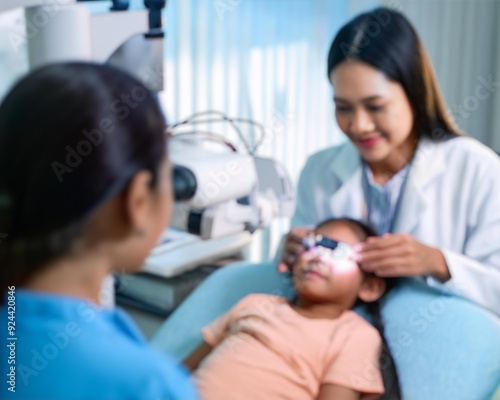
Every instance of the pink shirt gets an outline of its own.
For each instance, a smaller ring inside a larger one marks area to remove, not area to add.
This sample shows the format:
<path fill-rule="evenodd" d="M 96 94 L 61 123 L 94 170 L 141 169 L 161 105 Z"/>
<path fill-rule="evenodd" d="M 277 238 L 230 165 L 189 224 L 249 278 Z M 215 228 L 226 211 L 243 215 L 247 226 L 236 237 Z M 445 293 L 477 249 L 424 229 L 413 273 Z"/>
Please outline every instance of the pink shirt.
<path fill-rule="evenodd" d="M 346 310 L 337 319 L 313 319 L 302 316 L 293 309 L 285 298 L 262 294 L 254 294 L 244 298 L 228 312 L 203 329 L 204 340 L 214 348 L 195 373 L 195 379 L 203 400 L 316 399 L 322 384 L 334 384 L 354 389 L 366 395 L 383 393 L 384 389 L 379 367 L 379 354 L 381 347 L 381 339 L 377 330 L 353 311 Z"/>

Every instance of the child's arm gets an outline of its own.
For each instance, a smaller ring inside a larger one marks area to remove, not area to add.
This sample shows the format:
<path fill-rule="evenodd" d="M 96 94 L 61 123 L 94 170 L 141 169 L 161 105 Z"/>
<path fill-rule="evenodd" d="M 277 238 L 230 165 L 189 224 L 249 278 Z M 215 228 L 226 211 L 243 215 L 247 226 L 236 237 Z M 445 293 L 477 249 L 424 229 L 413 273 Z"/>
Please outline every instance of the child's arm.
<path fill-rule="evenodd" d="M 204 341 L 200 346 L 183 361 L 184 366 L 186 366 L 190 371 L 194 371 L 198 367 L 201 362 L 211 351 L 214 348 Z"/>
<path fill-rule="evenodd" d="M 332 384 L 323 384 L 320 388 L 320 392 L 316 400 L 330 400 L 334 399 L 351 400 L 360 400 L 360 393 L 350 388 Z"/>
<path fill-rule="evenodd" d="M 378 399 L 384 392 L 383 379 L 381 375 L 379 358 L 382 342 L 380 335 L 375 329 L 360 317 L 349 313 L 350 322 L 343 325 L 343 330 L 336 333 L 347 338 L 342 341 L 342 346 L 339 352 L 338 342 L 329 349 L 331 354 L 335 356 L 327 360 L 326 369 L 322 379 L 320 388 L 331 386 L 337 386 L 339 390 L 347 390 L 351 392 L 351 397 L 346 398 Z M 331 398 L 345 398 L 339 395 Z M 327 395 L 321 399 L 328 399 Z"/>
<path fill-rule="evenodd" d="M 191 371 L 196 370 L 201 362 L 223 338 L 228 326 L 231 313 L 231 309 L 228 313 L 224 314 L 202 329 L 202 334 L 203 340 L 202 344 L 193 351 L 182 363 Z"/>
<path fill-rule="evenodd" d="M 188 369 L 192 371 L 196 369 L 204 358 L 210 353 L 212 349 L 218 345 L 222 341 L 227 330 L 230 324 L 231 319 L 237 311 L 247 306 L 247 304 L 253 304 L 253 299 L 258 298 L 263 295 L 248 295 L 241 300 L 226 313 L 219 317 L 207 326 L 202 329 L 203 343 L 191 354 L 182 362 Z"/>

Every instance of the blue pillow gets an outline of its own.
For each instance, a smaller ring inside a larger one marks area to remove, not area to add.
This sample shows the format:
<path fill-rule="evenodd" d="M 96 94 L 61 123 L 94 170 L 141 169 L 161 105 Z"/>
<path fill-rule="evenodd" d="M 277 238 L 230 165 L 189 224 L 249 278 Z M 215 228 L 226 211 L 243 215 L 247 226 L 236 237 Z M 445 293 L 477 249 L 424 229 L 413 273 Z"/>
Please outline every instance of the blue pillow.
<path fill-rule="evenodd" d="M 385 322 L 386 336 L 397 366 L 404 400 L 474 400 L 491 399 L 500 382 L 500 319 L 489 312 L 443 289 L 431 288 L 422 282 L 405 278 L 382 301 L 382 315 Z M 232 307 L 238 300 L 251 293 L 268 293 L 290 297 L 294 296 L 290 279 L 277 272 L 276 264 L 271 262 L 258 264 L 241 262 L 223 268 L 206 279 L 167 320 L 153 339 L 152 344 L 180 361 L 192 352 L 202 341 L 201 328 Z M 358 309 L 359 314 L 363 315 L 363 309 Z"/>

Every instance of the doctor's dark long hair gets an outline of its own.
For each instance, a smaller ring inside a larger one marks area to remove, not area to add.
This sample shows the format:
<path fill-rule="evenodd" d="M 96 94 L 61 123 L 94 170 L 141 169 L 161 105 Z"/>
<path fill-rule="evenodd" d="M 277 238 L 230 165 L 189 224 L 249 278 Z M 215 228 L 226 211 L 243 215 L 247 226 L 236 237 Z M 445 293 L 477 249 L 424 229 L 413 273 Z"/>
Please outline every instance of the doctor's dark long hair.
<path fill-rule="evenodd" d="M 380 303 L 382 299 L 390 290 L 396 286 L 398 278 L 384 278 L 386 285 L 386 289 L 382 297 L 378 300 L 373 302 L 367 303 L 358 300 L 355 306 L 364 306 L 370 315 L 372 324 L 378 331 L 382 339 L 382 350 L 379 359 L 379 364 L 385 389 L 385 393 L 378 400 L 399 400 L 402 398 L 398 374 L 395 362 L 385 337 L 385 332 L 383 319 L 381 314 Z M 353 227 L 359 235 L 360 241 L 365 241 L 369 237 L 378 236 L 377 232 L 370 226 L 358 220 L 347 218 L 331 218 L 320 223 L 317 228 L 336 223 L 343 224 L 347 224 Z"/>
<path fill-rule="evenodd" d="M 343 26 L 337 34 L 329 51 L 327 66 L 328 78 L 337 65 L 347 60 L 359 60 L 368 64 L 384 73 L 388 79 L 401 84 L 415 113 L 415 127 L 420 135 L 425 135 L 436 141 L 445 140 L 452 137 L 463 135 L 447 112 L 447 108 L 428 55 L 415 30 L 407 18 L 397 11 L 387 8 L 378 8 L 373 11 L 361 14 Z"/>
<path fill-rule="evenodd" d="M 47 264 L 66 254 L 84 231 L 87 217 L 101 204 L 124 190 L 135 173 L 148 169 L 153 175 L 152 188 L 156 187 L 160 167 L 166 152 L 165 135 L 165 119 L 156 98 L 136 79 L 115 67 L 85 63 L 62 63 L 42 68 L 30 74 L 15 85 L 0 106 L 0 250 L 1 303 L 7 286 L 21 285 Z"/>

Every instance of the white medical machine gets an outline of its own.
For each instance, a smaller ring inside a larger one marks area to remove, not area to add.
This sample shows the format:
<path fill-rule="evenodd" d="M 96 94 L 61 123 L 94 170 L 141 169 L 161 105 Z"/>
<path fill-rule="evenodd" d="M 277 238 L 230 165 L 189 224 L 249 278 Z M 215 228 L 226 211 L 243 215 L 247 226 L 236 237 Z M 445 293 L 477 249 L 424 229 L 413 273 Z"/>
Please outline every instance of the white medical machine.
<path fill-rule="evenodd" d="M 219 135 L 195 132 L 186 134 L 173 127 L 173 134 L 169 144 L 169 154 L 174 167 L 174 184 L 176 204 L 171 227 L 146 262 L 145 271 L 165 277 L 171 277 L 194 267 L 197 263 L 248 243 L 254 230 L 268 226 L 274 218 L 291 216 L 295 206 L 294 191 L 288 175 L 282 166 L 274 160 L 255 156 L 255 149 L 238 150 Z M 0 0 L 0 12 L 22 7 L 25 11 L 26 29 L 25 37 L 30 69 L 54 62 L 81 60 L 108 63 L 124 69 L 141 80 L 150 91 L 161 92 L 164 86 L 164 34 L 161 11 L 166 7 L 166 0 L 144 0 L 144 9 L 129 10 L 128 0 L 98 1 L 56 0 Z M 231 124 L 235 121 L 223 116 Z M 182 125 L 193 121 L 183 121 Z"/>

